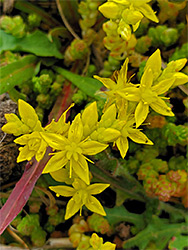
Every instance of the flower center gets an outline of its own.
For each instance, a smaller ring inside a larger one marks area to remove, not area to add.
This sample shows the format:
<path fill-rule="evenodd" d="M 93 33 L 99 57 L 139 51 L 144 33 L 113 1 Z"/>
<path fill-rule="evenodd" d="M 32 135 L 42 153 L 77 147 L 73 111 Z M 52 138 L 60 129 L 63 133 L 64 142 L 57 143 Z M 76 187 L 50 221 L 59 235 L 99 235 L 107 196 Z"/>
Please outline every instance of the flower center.
<path fill-rule="evenodd" d="M 74 143 L 76 142 L 71 142 L 70 144 L 65 147 L 66 152 L 67 150 L 66 156 L 69 161 L 71 158 L 72 156 L 76 162 L 78 159 L 78 155 L 82 154 L 82 150 L 79 146 L 79 144 Z"/>

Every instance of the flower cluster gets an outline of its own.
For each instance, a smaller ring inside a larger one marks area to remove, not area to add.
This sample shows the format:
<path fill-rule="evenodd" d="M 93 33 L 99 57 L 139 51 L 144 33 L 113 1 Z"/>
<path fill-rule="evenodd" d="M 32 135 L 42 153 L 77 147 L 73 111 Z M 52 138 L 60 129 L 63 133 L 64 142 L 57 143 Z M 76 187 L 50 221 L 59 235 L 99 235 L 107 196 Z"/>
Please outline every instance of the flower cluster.
<path fill-rule="evenodd" d="M 137 129 L 145 120 L 149 112 L 149 106 L 156 112 L 163 115 L 168 116 L 174 116 L 174 115 L 169 106 L 164 100 L 169 99 L 163 96 L 170 88 L 173 88 L 179 85 L 184 84 L 188 81 L 188 76 L 178 71 L 180 71 L 184 66 L 187 60 L 185 58 L 174 61 L 171 61 L 163 71 L 161 69 L 161 58 L 160 51 L 158 48 L 149 58 L 146 63 L 143 74 L 141 80 L 139 84 L 132 84 L 127 77 L 128 59 L 126 59 L 121 69 L 118 74 L 114 74 L 114 80 L 107 78 L 103 78 L 96 76 L 94 77 L 101 81 L 108 90 L 104 92 L 107 96 L 107 102 L 105 108 L 110 106 L 114 103 L 116 104 L 118 111 L 118 116 L 120 120 L 125 120 L 133 114 L 136 124 Z"/>
<path fill-rule="evenodd" d="M 135 31 L 136 31 L 143 17 L 145 17 L 155 22 L 159 22 L 154 12 L 148 3 L 151 0 L 144 0 L 140 1 L 136 0 L 109 0 L 99 7 L 99 11 L 107 18 L 110 18 L 114 24 L 115 25 L 117 26 L 117 30 L 119 34 L 125 40 L 129 40 L 131 37 L 131 26 L 134 32 Z"/>

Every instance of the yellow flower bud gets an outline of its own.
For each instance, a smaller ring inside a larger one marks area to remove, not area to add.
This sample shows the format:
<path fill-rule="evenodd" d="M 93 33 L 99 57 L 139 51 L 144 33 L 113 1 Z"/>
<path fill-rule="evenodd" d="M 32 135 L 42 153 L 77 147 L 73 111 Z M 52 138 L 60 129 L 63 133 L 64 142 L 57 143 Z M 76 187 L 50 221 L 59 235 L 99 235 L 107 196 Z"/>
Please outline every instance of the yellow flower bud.
<path fill-rule="evenodd" d="M 128 9 L 125 9 L 122 14 L 122 17 L 125 22 L 130 25 L 134 25 L 138 22 L 143 18 L 143 16 L 140 11 Z"/>
<path fill-rule="evenodd" d="M 99 6 L 99 10 L 106 18 L 115 19 L 119 18 L 122 10 L 121 6 L 113 2 L 107 2 L 103 4 L 104 5 Z"/>

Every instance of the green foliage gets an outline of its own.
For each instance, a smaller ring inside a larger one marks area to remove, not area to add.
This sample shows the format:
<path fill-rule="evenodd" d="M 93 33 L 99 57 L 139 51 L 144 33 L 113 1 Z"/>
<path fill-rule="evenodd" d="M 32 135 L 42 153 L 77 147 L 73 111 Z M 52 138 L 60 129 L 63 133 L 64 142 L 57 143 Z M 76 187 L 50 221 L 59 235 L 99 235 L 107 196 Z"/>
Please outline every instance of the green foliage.
<path fill-rule="evenodd" d="M 172 123 L 169 123 L 163 127 L 162 132 L 165 138 L 167 139 L 168 145 L 173 146 L 174 146 L 179 143 L 181 145 L 185 146 L 187 144 L 188 132 L 188 127 L 183 125 L 176 125 Z"/>
<path fill-rule="evenodd" d="M 41 31 L 37 30 L 32 33 L 28 33 L 25 37 L 21 38 L 17 38 L 10 34 L 8 34 L 4 31 L 0 29 L 0 53 L 1 53 L 8 50 L 13 51 L 21 51 L 35 54 L 36 56 L 49 57 L 55 57 L 61 59 L 63 58 L 62 54 L 59 52 L 57 44 L 54 42 L 50 42 L 50 41 L 45 33 Z"/>
<path fill-rule="evenodd" d="M 175 60 L 183 58 L 188 58 L 188 43 L 184 43 L 180 48 L 178 46 L 175 51 L 171 56 L 169 59 L 169 61 Z"/>
<path fill-rule="evenodd" d="M 38 60 L 37 57 L 36 57 L 32 55 L 27 55 L 29 56 L 25 56 L 15 62 L 9 64 L 1 68 L 1 72 L 0 79 L 1 83 L 0 90 L 0 94 L 5 93 L 3 92 L 10 91 L 14 86 L 18 85 L 18 86 L 22 84 L 24 82 L 30 79 L 31 79 L 34 74 L 36 66 L 37 60 Z"/>
<path fill-rule="evenodd" d="M 179 37 L 178 30 L 174 28 L 169 28 L 165 25 L 159 25 L 155 28 L 153 27 L 149 28 L 148 33 L 149 38 L 151 39 L 152 45 L 152 46 L 157 47 L 161 46 L 165 46 L 167 47 L 172 45 L 177 41 Z"/>
<path fill-rule="evenodd" d="M 18 224 L 17 229 L 22 235 L 26 235 L 27 236 L 31 235 L 35 228 L 38 228 L 40 226 L 39 221 L 39 215 L 37 214 L 29 214 L 31 215 L 27 215 L 21 220 L 22 221 Z"/>
<path fill-rule="evenodd" d="M 110 208 L 106 208 L 105 210 L 107 215 L 106 214 L 106 218 L 111 226 L 114 226 L 123 221 L 134 224 L 138 231 L 144 228 L 145 226 L 144 216 L 141 214 L 137 214 L 128 212 L 123 205 L 119 207 Z"/>
<path fill-rule="evenodd" d="M 21 16 L 17 16 L 11 17 L 7 16 L 3 16 L 0 21 L 0 27 L 7 33 L 11 34 L 15 37 L 17 38 L 21 38 L 25 36 L 26 34 L 25 29 L 25 25 Z"/>
<path fill-rule="evenodd" d="M 73 83 L 73 84 L 81 90 L 86 94 L 91 97 L 95 98 L 96 99 L 100 99 L 100 97 L 95 94 L 100 90 L 101 86 L 102 88 L 102 83 L 99 81 L 95 79 L 87 77 L 83 77 L 81 76 L 68 71 L 62 68 L 58 67 L 55 66 L 54 69 L 57 72 Z"/>
<path fill-rule="evenodd" d="M 179 232 L 180 233 L 185 231 L 187 226 L 185 223 L 173 224 L 169 224 L 163 219 L 158 218 L 157 216 L 153 216 L 152 221 L 148 224 L 146 228 L 140 232 L 135 236 L 125 242 L 123 246 L 125 249 L 136 246 L 143 250 L 148 249 L 150 249 L 146 247 L 151 243 L 154 243 L 155 249 L 161 250 L 165 249 L 166 245 L 173 235 L 175 235 Z M 154 249 L 153 246 L 152 249 Z"/>
<path fill-rule="evenodd" d="M 173 236 L 171 240 L 169 242 L 168 246 L 169 250 L 173 250 L 177 249 L 180 250 L 184 250 L 187 246 L 188 242 L 187 241 L 187 235 L 183 235 L 179 234 L 180 235 Z"/>

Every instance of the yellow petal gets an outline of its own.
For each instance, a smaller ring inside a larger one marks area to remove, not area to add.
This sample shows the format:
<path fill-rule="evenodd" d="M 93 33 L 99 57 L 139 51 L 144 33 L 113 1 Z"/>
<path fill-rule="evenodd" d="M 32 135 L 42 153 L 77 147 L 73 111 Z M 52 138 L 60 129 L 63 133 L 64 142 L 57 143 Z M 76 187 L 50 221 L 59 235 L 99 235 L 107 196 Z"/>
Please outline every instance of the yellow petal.
<path fill-rule="evenodd" d="M 5 117 L 7 121 L 7 124 L 6 124 L 1 128 L 3 132 L 10 134 L 14 134 L 15 136 L 19 136 L 19 135 L 28 133 L 30 132 L 30 128 L 26 125 L 13 113 L 9 114 L 5 114 Z"/>
<path fill-rule="evenodd" d="M 132 132 L 133 133 L 128 133 L 128 137 L 132 140 L 137 143 L 151 145 L 153 145 L 153 142 L 148 139 L 146 135 L 137 129 L 133 129 Z"/>
<path fill-rule="evenodd" d="M 76 175 L 88 185 L 90 184 L 89 175 L 89 171 L 88 164 L 84 157 L 81 155 L 80 154 L 79 159 L 77 162 L 73 160 L 73 162 L 72 166 L 74 171 Z"/>
<path fill-rule="evenodd" d="M 53 172 L 50 172 L 50 174 L 52 177 L 54 179 L 59 182 L 68 182 L 66 181 L 70 179 L 70 183 L 71 183 L 71 179 L 69 177 L 69 173 L 67 169 L 66 168 L 62 168 L 58 170 Z"/>
<path fill-rule="evenodd" d="M 140 101 L 136 108 L 135 113 L 136 128 L 140 126 L 145 120 L 149 112 L 149 106 L 148 104 L 144 104 L 143 101 Z"/>
<path fill-rule="evenodd" d="M 101 141 L 105 143 L 113 142 L 118 139 L 118 137 L 122 136 L 121 135 L 120 131 L 116 130 L 118 129 L 111 128 L 107 128 L 107 130 L 106 128 L 100 138 Z M 108 146 L 109 145 L 105 146 L 108 147 Z"/>
<path fill-rule="evenodd" d="M 74 198 L 71 198 L 68 203 L 66 209 L 65 220 L 69 219 L 71 217 L 76 213 L 77 213 L 81 206 L 82 206 L 81 203 L 77 203 L 72 199 Z"/>
<path fill-rule="evenodd" d="M 174 113 L 172 112 L 170 107 L 168 107 L 166 103 L 160 98 L 159 97 L 157 101 L 150 104 L 151 108 L 158 113 L 166 116 L 174 116 Z"/>
<path fill-rule="evenodd" d="M 66 117 L 67 113 L 70 109 L 71 108 L 75 105 L 73 104 L 75 103 L 71 104 L 67 110 L 63 113 L 57 122 L 53 120 L 52 120 L 50 124 L 48 124 L 45 128 L 46 131 L 49 131 L 53 133 L 57 133 L 63 135 L 68 131 L 70 124 L 68 123 L 66 123 Z"/>
<path fill-rule="evenodd" d="M 140 86 L 140 90 L 141 88 L 143 92 L 144 91 L 149 88 L 151 88 L 153 81 L 153 75 L 152 71 L 148 66 L 145 71 L 144 69 L 143 77 L 142 75 Z"/>
<path fill-rule="evenodd" d="M 35 155 L 36 160 L 39 162 L 43 157 L 46 151 L 47 146 L 48 146 L 46 142 L 42 139 L 41 138 L 40 146 Z"/>
<path fill-rule="evenodd" d="M 188 76 L 181 72 L 178 72 L 173 74 L 174 81 L 172 87 L 174 88 L 180 85 L 182 85 L 188 82 Z"/>
<path fill-rule="evenodd" d="M 109 78 L 102 78 L 96 75 L 93 76 L 93 77 L 98 80 L 101 81 L 106 88 L 112 90 L 110 89 L 114 89 L 116 87 L 116 83 L 112 80 Z"/>
<path fill-rule="evenodd" d="M 75 193 L 75 192 L 74 188 L 67 186 L 49 186 L 49 190 L 50 189 L 59 195 L 66 197 L 69 197 L 74 195 Z"/>
<path fill-rule="evenodd" d="M 69 144 L 69 141 L 64 136 L 53 133 L 44 132 L 40 132 L 41 137 L 45 140 L 48 145 L 54 149 L 61 150 L 63 150 L 65 146 L 65 145 Z"/>
<path fill-rule="evenodd" d="M 93 184 L 87 187 L 87 192 L 88 190 L 89 194 L 95 195 L 100 193 L 104 191 L 104 190 L 110 186 L 110 184 L 106 184 L 96 183 L 94 184 Z"/>
<path fill-rule="evenodd" d="M 80 142 L 83 136 L 83 125 L 81 120 L 81 116 L 79 113 L 74 119 L 71 125 L 70 126 L 68 133 L 68 139 L 73 142 L 78 143 Z"/>
<path fill-rule="evenodd" d="M 121 12 L 121 8 L 120 5 L 117 4 L 113 2 L 105 2 L 105 3 L 100 6 L 99 5 L 99 10 L 106 18 L 115 19 L 119 17 Z"/>
<path fill-rule="evenodd" d="M 107 127 L 111 126 L 111 125 L 116 118 L 116 108 L 115 104 L 113 104 L 109 107 L 108 107 L 102 116 L 100 122 L 100 126 L 104 127 L 108 128 Z"/>
<path fill-rule="evenodd" d="M 82 189 L 86 189 L 87 187 L 86 183 L 80 179 L 79 178 L 75 178 L 73 184 L 71 185 L 75 188 L 74 189 L 78 190 Z"/>
<path fill-rule="evenodd" d="M 161 58 L 160 51 L 158 48 L 149 58 L 146 63 L 145 69 L 145 71 L 147 67 L 148 69 L 148 67 L 152 69 L 153 73 L 154 80 L 156 80 L 159 75 L 160 75 L 161 71 Z"/>
<path fill-rule="evenodd" d="M 29 128 L 34 129 L 37 123 L 38 119 L 38 117 L 33 107 L 26 102 L 21 99 L 19 99 L 18 102 L 18 110 L 21 117 L 21 119 Z"/>
<path fill-rule="evenodd" d="M 23 135 L 15 139 L 14 142 L 18 144 L 23 145 L 27 144 L 28 140 L 30 136 L 29 134 L 25 134 L 27 135 Z"/>
<path fill-rule="evenodd" d="M 158 83 L 152 87 L 152 91 L 156 92 L 158 95 L 162 94 L 169 90 L 169 88 L 174 84 L 174 80 L 176 80 L 172 77 L 173 78 L 163 80 Z"/>
<path fill-rule="evenodd" d="M 129 58 L 127 57 L 123 64 L 123 65 L 120 70 L 118 77 L 118 80 L 122 79 L 121 80 L 123 83 L 124 81 L 124 85 L 127 81 L 127 74 L 128 66 Z"/>
<path fill-rule="evenodd" d="M 57 152 L 59 153 L 55 153 L 50 159 L 46 165 L 43 171 L 43 175 L 45 173 L 53 172 L 58 170 L 65 166 L 68 161 L 66 157 L 65 158 L 65 153 L 63 152 Z"/>
<path fill-rule="evenodd" d="M 82 117 L 83 129 L 84 131 L 83 130 L 84 136 L 85 138 L 91 134 L 95 128 L 98 121 L 98 117 L 97 104 L 98 103 L 94 102 L 92 103 L 84 109 L 83 114 L 82 112 Z"/>
<path fill-rule="evenodd" d="M 84 142 L 81 144 L 82 152 L 84 155 L 94 155 L 104 150 L 108 147 L 108 145 L 100 143 L 100 142 L 90 140 L 85 142 Z"/>
<path fill-rule="evenodd" d="M 139 102 L 141 97 L 140 96 L 140 92 L 138 88 L 136 87 L 129 87 L 125 88 L 119 91 L 116 92 L 122 97 L 129 101 Z"/>
<path fill-rule="evenodd" d="M 142 12 L 144 16 L 153 21 L 157 23 L 159 22 L 158 18 L 157 17 L 152 9 L 148 4 L 145 3 L 141 5 L 136 7 L 136 9 Z"/>
<path fill-rule="evenodd" d="M 88 198 L 88 201 L 85 205 L 89 210 L 95 213 L 102 215 L 102 216 L 106 216 L 106 214 L 104 210 L 102 205 L 101 204 L 95 197 L 91 196 Z"/>
<path fill-rule="evenodd" d="M 118 150 L 119 150 L 122 157 L 123 158 L 124 158 L 128 150 L 128 146 L 129 147 L 127 138 L 121 137 L 117 139 L 116 144 L 118 148 Z"/>
<path fill-rule="evenodd" d="M 30 161 L 34 155 L 35 153 L 35 151 L 30 151 L 27 144 L 26 146 L 22 147 L 19 148 L 20 153 L 19 154 L 17 158 L 17 163 L 27 160 Z"/>

